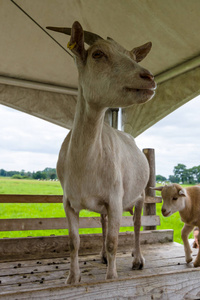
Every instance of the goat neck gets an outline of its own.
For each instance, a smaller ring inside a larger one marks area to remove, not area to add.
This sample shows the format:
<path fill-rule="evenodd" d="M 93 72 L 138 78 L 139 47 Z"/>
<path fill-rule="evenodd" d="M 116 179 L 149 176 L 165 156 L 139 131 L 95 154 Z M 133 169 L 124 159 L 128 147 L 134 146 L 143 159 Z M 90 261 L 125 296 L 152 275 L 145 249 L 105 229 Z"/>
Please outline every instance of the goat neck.
<path fill-rule="evenodd" d="M 82 89 L 79 84 L 79 92 L 74 121 L 74 123 L 71 135 L 71 146 L 75 147 L 75 149 L 79 149 L 80 152 L 80 146 L 82 150 L 82 148 L 89 147 L 93 144 L 98 144 L 99 148 L 101 145 L 101 138 L 103 127 L 106 108 L 101 108 L 91 104 L 87 102 L 83 95 Z"/>

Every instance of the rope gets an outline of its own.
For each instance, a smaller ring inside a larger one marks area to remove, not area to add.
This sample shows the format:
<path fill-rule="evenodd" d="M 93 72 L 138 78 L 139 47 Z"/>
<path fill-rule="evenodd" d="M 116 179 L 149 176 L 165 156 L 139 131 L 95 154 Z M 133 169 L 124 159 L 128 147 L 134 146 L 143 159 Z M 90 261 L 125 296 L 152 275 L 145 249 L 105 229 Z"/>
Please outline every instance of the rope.
<path fill-rule="evenodd" d="M 70 55 L 72 54 L 68 52 L 67 49 L 66 49 L 55 39 L 39 24 L 25 11 L 13 0 L 9 0 L 19 9 L 33 22 L 47 35 L 58 45 L 66 52 L 72 57 L 74 56 Z"/>

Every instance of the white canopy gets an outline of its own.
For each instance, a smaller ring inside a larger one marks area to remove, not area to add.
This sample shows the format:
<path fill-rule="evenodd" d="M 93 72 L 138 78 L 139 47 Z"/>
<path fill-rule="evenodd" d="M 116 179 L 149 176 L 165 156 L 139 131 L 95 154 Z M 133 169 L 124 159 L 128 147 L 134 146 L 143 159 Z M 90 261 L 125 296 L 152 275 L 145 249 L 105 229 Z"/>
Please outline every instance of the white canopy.
<path fill-rule="evenodd" d="M 104 38 L 111 37 L 129 50 L 151 40 L 154 45 L 149 55 L 141 64 L 155 75 L 158 86 L 156 95 L 151 101 L 139 106 L 133 106 L 123 110 L 123 120 L 124 130 L 136 136 L 179 107 L 196 96 L 200 94 L 200 0 L 181 0 L 177 1 L 171 0 L 113 0 L 33 0 L 0 0 L 0 28 L 1 32 L 0 41 L 0 103 L 28 113 L 69 129 L 72 127 L 77 95 L 77 83 L 78 77 L 76 68 L 72 58 L 67 52 L 66 43 L 70 40 L 67 36 L 52 32 L 47 34 L 46 26 L 70 27 L 75 20 L 79 21 L 84 29 L 98 34 Z"/>

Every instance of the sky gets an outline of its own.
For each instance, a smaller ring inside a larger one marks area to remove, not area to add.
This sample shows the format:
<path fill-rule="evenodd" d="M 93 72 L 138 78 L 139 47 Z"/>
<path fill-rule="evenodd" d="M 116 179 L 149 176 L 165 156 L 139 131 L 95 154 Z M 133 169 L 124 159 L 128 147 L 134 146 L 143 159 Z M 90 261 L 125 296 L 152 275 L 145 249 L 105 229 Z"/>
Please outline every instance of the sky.
<path fill-rule="evenodd" d="M 60 148 L 63 141 L 69 130 L 40 119 L 7 107 L 0 104 L 0 168 L 7 171 L 14 170 L 19 171 L 23 170 L 32 172 L 45 169 L 46 167 L 55 168 Z M 147 148 L 154 148 L 156 160 L 156 173 L 164 176 L 168 178 L 169 175 L 173 175 L 173 168 L 179 163 L 185 164 L 187 168 L 200 165 L 200 96 L 198 96 L 160 121 L 136 138 L 136 143 L 140 149 Z"/>

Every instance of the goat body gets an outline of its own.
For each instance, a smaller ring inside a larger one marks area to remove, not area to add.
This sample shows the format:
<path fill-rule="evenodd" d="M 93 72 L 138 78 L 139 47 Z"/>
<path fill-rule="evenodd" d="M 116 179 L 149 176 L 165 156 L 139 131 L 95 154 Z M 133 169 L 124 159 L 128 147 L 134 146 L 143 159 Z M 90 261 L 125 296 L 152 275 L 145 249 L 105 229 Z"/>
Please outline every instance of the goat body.
<path fill-rule="evenodd" d="M 136 63 L 145 57 L 150 50 L 151 44 L 150 42 L 129 52 L 112 40 L 104 40 L 99 37 L 95 38 L 88 50 L 84 49 L 84 33 L 80 24 L 76 21 L 72 26 L 69 46 L 75 58 L 79 74 L 79 92 L 74 121 L 73 128 L 64 141 L 61 148 L 57 165 L 57 171 L 63 190 L 63 201 L 69 228 L 70 251 L 71 263 L 67 284 L 80 282 L 80 272 L 78 262 L 78 251 L 80 241 L 78 231 L 79 210 L 86 209 L 108 216 L 108 224 L 105 247 L 107 254 L 108 265 L 106 279 L 117 278 L 116 261 L 116 255 L 119 229 L 123 210 L 128 211 L 135 205 L 134 225 L 135 229 L 135 244 L 133 268 L 138 269 L 143 267 L 144 261 L 140 249 L 139 238 L 141 218 L 141 212 L 144 200 L 144 192 L 149 176 L 149 168 L 146 158 L 136 145 L 133 138 L 127 134 L 116 130 L 104 123 L 105 110 L 109 107 L 125 107 L 129 105 L 143 103 L 149 100 L 153 97 L 156 85 L 152 74 Z M 56 28 L 52 30 L 61 31 Z"/>
<path fill-rule="evenodd" d="M 162 212 L 163 216 L 167 217 L 178 211 L 180 215 L 182 221 L 185 223 L 181 233 L 182 241 L 183 239 L 186 261 L 188 263 L 192 261 L 191 250 L 188 240 L 188 235 L 196 225 L 200 228 L 200 186 L 195 186 L 183 188 L 177 184 L 172 184 L 158 187 L 152 189 L 161 191 L 161 193 L 163 200 Z M 194 262 L 194 267 L 200 266 L 200 252 L 198 252 L 196 259 Z M 200 235 L 198 235 L 198 243 L 200 243 Z"/>

